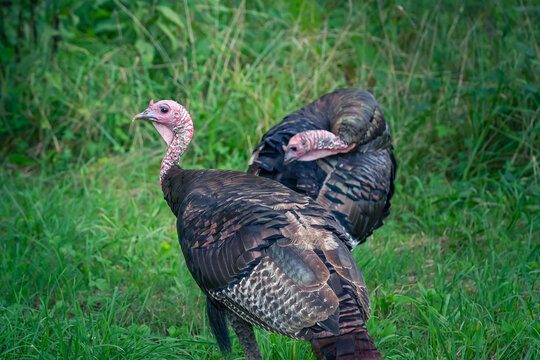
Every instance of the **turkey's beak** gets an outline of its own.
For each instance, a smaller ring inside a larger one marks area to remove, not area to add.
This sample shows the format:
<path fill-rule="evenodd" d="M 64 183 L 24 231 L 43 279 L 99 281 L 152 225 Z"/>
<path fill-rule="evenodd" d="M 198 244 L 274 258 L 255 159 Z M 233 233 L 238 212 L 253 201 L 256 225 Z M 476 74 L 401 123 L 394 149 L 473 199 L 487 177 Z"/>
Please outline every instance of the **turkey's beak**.
<path fill-rule="evenodd" d="M 138 114 L 133 117 L 132 122 L 136 120 L 140 120 L 140 119 L 144 120 L 157 121 L 157 119 L 153 114 L 152 110 L 149 108 L 146 109 L 146 110 Z"/>
<path fill-rule="evenodd" d="M 284 155 L 284 159 L 283 161 L 284 165 L 287 165 L 297 160 L 297 157 L 287 152 L 285 152 Z"/>

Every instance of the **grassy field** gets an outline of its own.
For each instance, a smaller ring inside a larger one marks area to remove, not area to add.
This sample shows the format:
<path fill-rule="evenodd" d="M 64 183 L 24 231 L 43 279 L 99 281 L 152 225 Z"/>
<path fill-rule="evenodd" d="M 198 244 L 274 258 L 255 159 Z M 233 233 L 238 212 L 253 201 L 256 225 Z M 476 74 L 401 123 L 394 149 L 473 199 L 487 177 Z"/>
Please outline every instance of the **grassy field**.
<path fill-rule="evenodd" d="M 386 359 L 540 359 L 540 215 L 540 138 L 540 8 L 525 2 L 504 1 L 478 2 L 379 1 L 370 3 L 331 1 L 174 1 L 147 2 L 66 0 L 7 2 L 1 4 L 0 192 L 0 359 L 148 359 L 223 359 L 206 323 L 203 296 L 188 272 L 177 243 L 174 218 L 163 199 L 157 178 L 165 146 L 151 124 L 131 124 L 131 117 L 145 108 L 150 99 L 178 99 L 191 113 L 195 123 L 195 136 L 182 163 L 185 168 L 246 169 L 250 152 L 265 131 L 289 113 L 325 93 L 341 87 L 369 88 L 378 100 L 393 131 L 398 170 L 392 213 L 385 225 L 353 253 L 370 289 L 373 316 L 367 327 Z M 310 345 L 262 331 L 256 332 L 265 359 L 312 359 Z M 243 357 L 236 337 L 230 360 Z"/>

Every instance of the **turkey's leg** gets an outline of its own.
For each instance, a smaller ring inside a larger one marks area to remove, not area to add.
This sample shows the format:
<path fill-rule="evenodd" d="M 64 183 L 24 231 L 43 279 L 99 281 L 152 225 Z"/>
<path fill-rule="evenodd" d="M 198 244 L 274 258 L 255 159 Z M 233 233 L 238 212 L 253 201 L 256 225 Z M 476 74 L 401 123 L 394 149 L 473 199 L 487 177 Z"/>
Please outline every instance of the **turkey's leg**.
<path fill-rule="evenodd" d="M 252 325 L 243 320 L 234 314 L 228 312 L 227 319 L 237 336 L 242 347 L 246 360 L 262 360 L 262 356 L 258 345 L 256 341 L 255 335 L 253 330 Z"/>

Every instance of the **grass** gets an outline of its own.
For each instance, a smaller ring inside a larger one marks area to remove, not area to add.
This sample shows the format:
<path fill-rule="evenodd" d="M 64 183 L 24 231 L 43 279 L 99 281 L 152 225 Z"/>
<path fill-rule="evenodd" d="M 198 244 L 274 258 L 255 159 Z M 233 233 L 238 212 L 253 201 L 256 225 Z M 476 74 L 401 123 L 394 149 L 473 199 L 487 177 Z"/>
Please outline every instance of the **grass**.
<path fill-rule="evenodd" d="M 353 252 L 370 288 L 373 314 L 368 326 L 376 343 L 387 359 L 534 359 L 540 356 L 539 293 L 539 177 L 540 49 L 540 12 L 536 6 L 503 0 L 462 5 L 451 2 L 378 1 L 370 4 L 331 2 L 188 2 L 130 3 L 118 0 L 95 2 L 70 0 L 2 5 L 0 125 L 2 162 L 0 177 L 0 359 L 33 358 L 163 358 L 222 359 L 210 333 L 204 314 L 204 299 L 185 267 L 176 239 L 173 217 L 162 198 L 157 178 L 164 146 L 152 126 L 130 124 L 131 116 L 145 108 L 149 99 L 174 98 L 185 104 L 195 120 L 195 138 L 182 163 L 188 168 L 226 168 L 244 170 L 251 150 L 265 131 L 287 114 L 328 91 L 347 86 L 371 89 L 382 106 L 393 133 L 399 170 L 391 217 L 372 239 Z M 311 359 L 310 345 L 258 330 L 257 334 L 265 359 Z M 242 357 L 236 337 L 231 358 Z"/>

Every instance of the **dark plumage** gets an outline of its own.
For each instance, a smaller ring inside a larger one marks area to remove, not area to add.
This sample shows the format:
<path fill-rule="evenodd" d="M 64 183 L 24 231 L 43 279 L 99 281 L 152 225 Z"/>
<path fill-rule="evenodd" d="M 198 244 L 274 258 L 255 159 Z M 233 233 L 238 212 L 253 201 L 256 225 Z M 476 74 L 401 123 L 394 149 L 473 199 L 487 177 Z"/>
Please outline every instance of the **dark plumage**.
<path fill-rule="evenodd" d="M 222 170 L 184 170 L 177 163 L 191 138 L 192 122 L 184 108 L 172 101 L 161 101 L 156 104 L 152 102 L 147 110 L 135 117 L 151 120 L 168 144 L 167 154 L 162 162 L 161 183 L 165 199 L 176 217 L 179 240 L 188 267 L 195 280 L 207 297 L 207 310 L 212 329 L 222 350 L 231 349 L 226 323 L 232 326 L 239 339 L 247 359 L 262 359 L 251 325 L 287 336 L 311 342 L 317 357 L 327 359 L 377 359 L 381 358 L 367 332 L 366 322 L 370 314 L 369 299 L 363 277 L 345 243 L 351 238 L 332 215 L 313 200 L 289 189 L 275 181 L 239 172 Z"/>
<path fill-rule="evenodd" d="M 297 192 L 310 196 L 331 212 L 355 239 L 347 244 L 352 249 L 359 243 L 364 242 L 383 222 L 390 212 L 390 201 L 394 192 L 394 182 L 396 167 L 391 140 L 390 130 L 375 99 L 369 92 L 355 89 L 341 89 L 323 96 L 317 100 L 285 117 L 282 122 L 271 128 L 263 137 L 260 144 L 256 147 L 251 158 L 248 173 L 276 180 Z M 325 134 L 329 135 L 330 139 L 325 139 Z M 295 154 L 292 150 L 299 150 Z M 325 143 L 331 144 L 328 148 Z M 312 130 L 324 130 L 318 132 Z"/>

